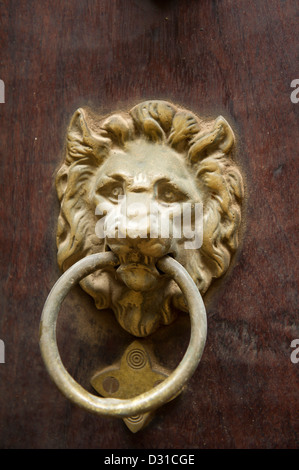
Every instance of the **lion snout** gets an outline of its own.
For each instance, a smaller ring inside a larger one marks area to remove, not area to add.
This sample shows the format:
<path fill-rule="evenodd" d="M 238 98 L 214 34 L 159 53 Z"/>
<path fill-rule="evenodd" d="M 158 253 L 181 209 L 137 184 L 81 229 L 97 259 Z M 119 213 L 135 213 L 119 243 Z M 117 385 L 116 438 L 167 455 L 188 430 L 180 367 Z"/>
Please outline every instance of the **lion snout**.
<path fill-rule="evenodd" d="M 171 245 L 170 239 L 156 239 L 136 237 L 136 238 L 127 237 L 125 238 L 116 238 L 112 239 L 107 238 L 106 243 L 110 250 L 114 252 L 119 258 L 124 258 L 127 260 L 131 260 L 139 263 L 141 259 L 145 260 L 145 264 L 148 264 L 148 259 L 150 262 L 154 262 L 168 253 Z"/>
<path fill-rule="evenodd" d="M 170 245 L 168 240 L 160 240 L 136 238 L 134 240 L 128 237 L 125 239 L 107 239 L 107 245 L 112 252 L 114 252 L 119 259 L 120 264 L 116 272 L 117 278 L 129 288 L 135 291 L 145 291 L 153 289 L 157 284 L 158 279 L 161 275 L 156 266 L 157 261 L 167 253 Z"/>

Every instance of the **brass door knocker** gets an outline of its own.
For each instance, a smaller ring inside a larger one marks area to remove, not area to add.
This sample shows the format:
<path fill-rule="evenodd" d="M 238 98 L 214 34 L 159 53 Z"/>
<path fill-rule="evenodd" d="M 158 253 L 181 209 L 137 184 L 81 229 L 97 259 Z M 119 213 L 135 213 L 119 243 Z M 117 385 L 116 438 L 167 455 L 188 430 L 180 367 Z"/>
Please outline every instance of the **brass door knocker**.
<path fill-rule="evenodd" d="M 40 344 L 42 355 L 49 374 L 59 388 L 71 401 L 93 413 L 122 417 L 134 433 L 145 425 L 148 414 L 176 396 L 193 374 L 202 356 L 206 339 L 207 326 L 206 313 L 202 295 L 206 293 L 214 280 L 226 272 L 237 249 L 244 192 L 242 175 L 232 157 L 235 138 L 232 129 L 223 117 L 210 121 L 203 120 L 189 111 L 165 101 L 145 101 L 127 112 L 115 113 L 103 119 L 88 110 L 79 109 L 75 113 L 68 128 L 64 160 L 57 173 L 56 184 L 60 205 L 57 234 L 58 262 L 64 273 L 50 292 L 42 313 Z M 95 375 L 91 380 L 93 387 L 102 397 L 87 392 L 68 374 L 61 361 L 56 341 L 56 320 L 63 300 L 73 285 L 77 283 L 94 298 L 97 309 L 111 309 L 122 328 L 138 339 L 125 352 L 119 368 L 112 367 Z M 150 359 L 139 340 L 154 333 L 160 326 L 172 323 L 180 312 L 189 312 L 191 324 L 190 342 L 184 357 L 175 370 L 168 375 L 154 370 L 150 367 Z M 130 376 L 129 384 L 136 381 L 134 387 L 121 387 L 123 376 Z"/>

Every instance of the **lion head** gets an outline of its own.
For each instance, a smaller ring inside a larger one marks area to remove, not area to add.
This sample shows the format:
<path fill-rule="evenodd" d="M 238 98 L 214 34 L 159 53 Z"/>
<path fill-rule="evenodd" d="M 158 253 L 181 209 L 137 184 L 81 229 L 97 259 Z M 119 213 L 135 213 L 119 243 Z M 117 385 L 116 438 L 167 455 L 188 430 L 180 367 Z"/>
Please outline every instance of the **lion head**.
<path fill-rule="evenodd" d="M 57 235 L 58 263 L 62 270 L 68 269 L 73 263 L 90 254 L 111 250 L 117 255 L 120 263 L 117 267 L 98 270 L 81 281 L 80 286 L 93 297 L 98 309 L 111 308 L 121 326 L 134 336 L 146 336 L 152 333 L 161 325 L 169 325 L 180 311 L 186 311 L 186 304 L 176 283 L 156 268 L 157 261 L 164 255 L 171 255 L 185 267 L 202 294 L 206 293 L 214 279 L 221 277 L 227 270 L 238 245 L 238 236 L 241 220 L 241 208 L 244 190 L 241 174 L 231 156 L 235 140 L 232 129 L 222 116 L 210 121 L 203 120 L 191 112 L 168 102 L 156 100 L 140 103 L 128 112 L 118 112 L 102 119 L 90 110 L 78 109 L 73 115 L 68 129 L 64 160 L 57 173 L 56 184 L 60 207 Z M 174 236 L 174 222 L 180 209 L 189 205 L 191 213 L 191 224 L 194 228 L 195 207 L 202 207 L 202 230 L 200 246 L 185 243 L 191 239 L 182 230 L 179 236 Z M 161 234 L 160 228 L 165 220 L 170 221 L 168 236 Z M 125 201 L 127 210 L 122 210 Z"/>

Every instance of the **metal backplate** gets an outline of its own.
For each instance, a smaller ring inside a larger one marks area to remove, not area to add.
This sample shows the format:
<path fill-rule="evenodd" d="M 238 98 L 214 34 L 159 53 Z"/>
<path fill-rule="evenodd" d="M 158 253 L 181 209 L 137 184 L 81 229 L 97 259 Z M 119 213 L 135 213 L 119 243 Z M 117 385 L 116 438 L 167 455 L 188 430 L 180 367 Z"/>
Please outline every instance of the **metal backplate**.
<path fill-rule="evenodd" d="M 149 390 L 163 381 L 170 373 L 163 368 L 158 366 L 152 355 L 153 353 L 143 345 L 141 341 L 133 341 L 126 350 L 119 361 L 97 373 L 92 377 L 91 383 L 94 389 L 103 397 L 112 397 L 124 399 L 132 398 Z M 125 423 L 131 431 L 135 433 L 148 424 L 152 417 L 152 411 L 135 416 L 124 418 Z"/>

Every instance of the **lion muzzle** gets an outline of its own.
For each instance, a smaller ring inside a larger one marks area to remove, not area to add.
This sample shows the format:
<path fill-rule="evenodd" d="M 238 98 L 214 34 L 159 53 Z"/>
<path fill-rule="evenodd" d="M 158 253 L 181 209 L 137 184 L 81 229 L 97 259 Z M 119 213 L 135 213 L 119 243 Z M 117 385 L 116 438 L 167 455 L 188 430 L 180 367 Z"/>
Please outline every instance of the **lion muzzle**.
<path fill-rule="evenodd" d="M 116 271 L 117 278 L 126 284 L 127 287 L 136 291 L 144 291 L 153 289 L 156 285 L 161 274 L 155 266 L 158 260 L 169 252 L 170 244 L 170 239 L 164 239 L 138 238 L 132 238 L 128 236 L 125 238 L 117 238 L 111 239 L 107 238 L 106 243 L 107 247 L 118 257 L 120 264 Z"/>

